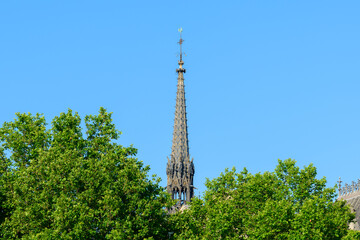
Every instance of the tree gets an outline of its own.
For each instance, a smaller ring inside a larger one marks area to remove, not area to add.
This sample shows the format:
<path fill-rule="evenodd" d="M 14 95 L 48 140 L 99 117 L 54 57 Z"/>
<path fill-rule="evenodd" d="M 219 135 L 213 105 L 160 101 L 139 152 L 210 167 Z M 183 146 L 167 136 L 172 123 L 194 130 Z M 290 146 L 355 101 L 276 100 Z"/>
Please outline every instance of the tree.
<path fill-rule="evenodd" d="M 294 160 L 289 159 L 284 161 L 280 160 L 274 172 L 268 172 L 252 175 L 245 169 L 238 174 L 234 167 L 231 171 L 227 169 L 217 178 L 206 182 L 207 189 L 203 200 L 197 199 L 193 201 L 189 210 L 173 215 L 171 220 L 175 227 L 174 239 L 340 239 L 348 235 L 348 224 L 354 219 L 354 215 L 344 201 L 333 201 L 336 195 L 335 188 L 326 188 L 326 178 L 316 179 L 316 169 L 312 164 L 300 170 L 296 165 Z M 357 234 L 350 231 L 349 234 Z"/>
<path fill-rule="evenodd" d="M 6 200 L 6 179 L 7 173 L 9 170 L 9 168 L 10 164 L 8 160 L 5 156 L 4 149 L 2 148 L 0 148 L 0 226 L 4 221 L 6 217 L 8 217 L 9 210 L 7 209 L 5 204 Z M 1 233 L 0 236 L 1 238 Z"/>
<path fill-rule="evenodd" d="M 86 132 L 84 137 L 80 116 L 70 110 L 53 119 L 51 129 L 47 129 L 45 119 L 42 115 L 16 114 L 17 118 L 13 121 L 4 124 L 0 131 L 0 140 L 2 144 L 0 150 L 1 167 L 0 172 L 0 189 L 1 211 L 6 213 L 0 223 L 2 237 L 8 239 L 22 238 L 27 239 L 161 239 L 167 238 L 167 214 L 165 210 L 169 202 L 169 197 L 159 185 L 159 179 L 154 176 L 150 180 L 147 174 L 150 168 L 135 158 L 137 150 L 131 146 L 124 147 L 115 142 L 121 133 L 117 130 L 112 122 L 111 113 L 106 112 L 105 108 L 101 108 L 98 115 L 89 115 L 85 117 Z"/>

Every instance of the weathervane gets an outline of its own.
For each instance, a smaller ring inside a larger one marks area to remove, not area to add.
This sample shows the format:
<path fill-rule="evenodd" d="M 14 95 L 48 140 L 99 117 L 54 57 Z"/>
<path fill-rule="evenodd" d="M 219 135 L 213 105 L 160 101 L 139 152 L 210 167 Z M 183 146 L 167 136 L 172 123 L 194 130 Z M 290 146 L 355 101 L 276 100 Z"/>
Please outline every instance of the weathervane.
<path fill-rule="evenodd" d="M 180 46 L 180 62 L 182 62 L 182 44 L 184 41 L 182 38 L 182 33 L 183 29 L 181 28 L 179 28 L 178 31 L 180 34 L 180 39 L 178 43 Z"/>

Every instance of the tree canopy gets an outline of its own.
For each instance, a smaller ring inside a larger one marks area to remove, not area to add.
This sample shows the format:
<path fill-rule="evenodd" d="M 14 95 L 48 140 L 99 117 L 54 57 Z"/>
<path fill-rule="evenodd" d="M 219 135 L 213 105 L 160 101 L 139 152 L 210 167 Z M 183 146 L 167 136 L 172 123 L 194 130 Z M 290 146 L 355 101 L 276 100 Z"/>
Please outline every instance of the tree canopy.
<path fill-rule="evenodd" d="M 169 199 L 162 187 L 159 186 L 159 179 L 149 179 L 147 175 L 149 168 L 134 157 L 137 151 L 133 146 L 124 147 L 113 141 L 119 138 L 120 133 L 112 122 L 111 115 L 102 107 L 97 115 L 90 115 L 85 117 L 85 133 L 82 128 L 80 116 L 70 110 L 66 113 L 62 113 L 53 119 L 50 130 L 46 128 L 46 121 L 42 115 L 16 114 L 16 119 L 11 122 L 6 122 L 0 130 L 0 139 L 2 143 L 0 150 L 1 169 L 0 167 L 1 232 L 3 238 L 46 239 L 136 239 L 154 238 L 162 239 L 167 236 L 165 207 Z"/>
<path fill-rule="evenodd" d="M 99 114 L 85 116 L 83 124 L 79 115 L 71 110 L 54 118 L 49 128 L 43 115 L 17 114 L 13 121 L 4 123 L 0 130 L 0 238 L 11 239 L 169 239 L 250 239 L 360 239 L 360 232 L 348 231 L 348 224 L 354 220 L 354 215 L 344 201 L 334 201 L 336 197 L 335 188 L 327 188 L 325 178 L 317 179 L 316 169 L 312 164 L 300 169 L 294 160 L 279 161 L 274 172 L 251 174 L 245 169 L 240 172 L 227 169 L 217 178 L 205 181 L 207 189 L 202 199 L 194 198 L 189 207 L 174 214 L 168 214 L 167 210 L 175 203 L 159 184 L 160 178 L 148 176 L 149 167 L 134 157 L 137 151 L 133 146 L 123 147 L 117 141 L 121 133 L 116 129 L 110 114 L 104 108 L 100 108 Z"/>
<path fill-rule="evenodd" d="M 226 169 L 219 177 L 212 180 L 207 180 L 206 185 L 207 189 L 203 199 L 195 199 L 192 203 L 190 209 L 173 215 L 174 235 L 176 239 L 302 239 L 341 239 L 348 236 L 348 223 L 354 219 L 354 215 L 344 201 L 334 201 L 335 195 L 335 188 L 327 188 L 325 178 L 316 179 L 316 169 L 312 164 L 300 170 L 296 165 L 294 160 L 289 159 L 284 161 L 280 160 L 274 172 L 268 172 L 252 175 L 245 169 L 237 174 L 235 167 L 231 170 Z M 360 239 L 360 234 L 350 231 L 352 239 Z"/>

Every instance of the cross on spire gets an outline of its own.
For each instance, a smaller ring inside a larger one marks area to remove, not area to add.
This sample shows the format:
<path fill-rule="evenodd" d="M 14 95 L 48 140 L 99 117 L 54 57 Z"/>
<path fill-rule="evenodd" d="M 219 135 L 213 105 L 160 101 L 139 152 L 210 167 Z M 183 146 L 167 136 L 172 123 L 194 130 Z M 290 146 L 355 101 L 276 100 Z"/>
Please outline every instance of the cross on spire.
<path fill-rule="evenodd" d="M 179 66 L 181 61 L 182 63 L 182 45 L 184 41 L 182 38 L 182 33 L 183 29 L 181 28 L 179 28 L 178 31 L 180 34 L 180 38 L 178 43 L 180 46 L 180 57 Z"/>

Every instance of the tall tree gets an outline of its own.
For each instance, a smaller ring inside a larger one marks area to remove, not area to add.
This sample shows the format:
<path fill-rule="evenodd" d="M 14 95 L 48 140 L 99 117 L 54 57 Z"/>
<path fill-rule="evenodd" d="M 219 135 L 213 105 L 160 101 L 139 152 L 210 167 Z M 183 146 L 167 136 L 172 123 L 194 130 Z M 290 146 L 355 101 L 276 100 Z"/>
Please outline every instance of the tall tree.
<path fill-rule="evenodd" d="M 175 229 L 174 239 L 311 239 L 340 239 L 348 235 L 348 223 L 354 219 L 354 215 L 344 201 L 334 201 L 336 195 L 335 188 L 327 188 L 325 178 L 316 179 L 316 169 L 312 164 L 300 170 L 296 165 L 294 160 L 289 159 L 284 161 L 280 160 L 274 172 L 268 172 L 252 175 L 245 169 L 238 174 L 234 167 L 231 171 L 227 169 L 217 178 L 206 182 L 207 189 L 203 200 L 195 200 L 189 209 L 171 216 Z M 350 232 L 354 236 L 358 233 Z"/>
<path fill-rule="evenodd" d="M 90 115 L 85 117 L 86 130 L 83 134 L 80 116 L 70 110 L 53 119 L 51 129 L 47 130 L 45 119 L 42 115 L 18 114 L 13 122 L 5 123 L 0 130 L 0 139 L 2 143 L 2 148 L 10 155 L 0 154 L 0 158 L 3 163 L 0 169 L 0 178 L 3 174 L 0 192 L 2 208 L 7 213 L 1 224 L 1 233 L 4 238 L 11 239 L 19 238 L 30 239 L 150 239 L 163 239 L 167 237 L 166 224 L 167 215 L 165 209 L 168 203 L 169 199 L 163 188 L 159 186 L 159 179 L 148 177 L 148 167 L 134 157 L 137 151 L 133 146 L 123 147 L 116 142 L 120 134 L 113 123 L 111 116 L 105 109 L 101 108 L 98 115 Z"/>

